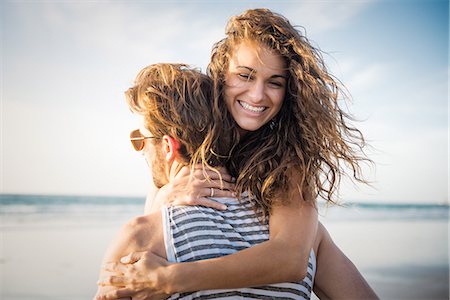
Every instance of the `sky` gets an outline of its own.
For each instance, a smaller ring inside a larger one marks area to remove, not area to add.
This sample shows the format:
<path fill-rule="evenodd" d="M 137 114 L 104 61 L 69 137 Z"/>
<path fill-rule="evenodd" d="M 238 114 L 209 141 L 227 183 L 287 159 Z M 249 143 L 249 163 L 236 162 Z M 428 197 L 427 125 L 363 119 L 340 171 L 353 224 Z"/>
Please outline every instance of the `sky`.
<path fill-rule="evenodd" d="M 329 70 L 344 83 L 352 97 L 348 110 L 359 120 L 355 125 L 362 130 L 371 146 L 367 153 L 376 166 L 366 170 L 367 178 L 373 182 L 371 187 L 343 182 L 339 197 L 345 201 L 396 203 L 446 203 L 448 199 L 448 86 L 449 4 L 446 0 L 398 1 L 198 1 L 1 1 L 1 193 L 130 196 L 145 196 L 151 175 L 142 156 L 133 150 L 128 139 L 130 131 L 138 126 L 138 121 L 127 108 L 123 93 L 132 83 L 139 70 L 150 64 L 162 62 L 183 62 L 205 70 L 209 60 L 211 46 L 223 37 L 227 19 L 250 8 L 266 7 L 287 17 L 292 24 L 303 27 L 309 39 L 323 51 Z"/>

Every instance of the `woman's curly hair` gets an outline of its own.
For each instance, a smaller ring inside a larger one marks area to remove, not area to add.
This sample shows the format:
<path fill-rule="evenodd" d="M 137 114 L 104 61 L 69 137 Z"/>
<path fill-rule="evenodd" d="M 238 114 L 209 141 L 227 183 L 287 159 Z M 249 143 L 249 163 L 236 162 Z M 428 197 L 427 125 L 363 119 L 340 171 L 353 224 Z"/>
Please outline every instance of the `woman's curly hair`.
<path fill-rule="evenodd" d="M 361 175 L 361 163 L 370 161 L 363 152 L 366 143 L 362 134 L 357 128 L 351 126 L 352 117 L 340 108 L 347 98 L 341 83 L 328 72 L 319 49 L 314 48 L 304 34 L 295 29 L 286 18 L 267 9 L 252 9 L 230 19 L 226 28 L 226 37 L 214 45 L 210 62 L 207 71 L 213 80 L 215 89 L 213 110 L 215 120 L 219 120 L 213 129 L 217 137 L 224 132 L 230 132 L 234 146 L 227 166 L 232 175 L 237 178 L 237 191 L 239 195 L 246 191 L 255 199 L 257 207 L 265 213 L 270 213 L 272 206 L 279 202 L 290 201 L 290 193 L 297 187 L 305 201 L 313 201 L 318 195 L 331 203 L 336 203 L 336 192 L 346 167 L 350 168 L 352 177 L 357 181 L 367 183 Z M 273 120 L 256 131 L 247 133 L 243 138 L 239 137 L 236 124 L 228 111 L 224 100 L 225 74 L 228 70 L 230 58 L 236 46 L 245 41 L 252 42 L 273 50 L 285 59 L 289 75 L 285 97 L 281 110 Z"/>

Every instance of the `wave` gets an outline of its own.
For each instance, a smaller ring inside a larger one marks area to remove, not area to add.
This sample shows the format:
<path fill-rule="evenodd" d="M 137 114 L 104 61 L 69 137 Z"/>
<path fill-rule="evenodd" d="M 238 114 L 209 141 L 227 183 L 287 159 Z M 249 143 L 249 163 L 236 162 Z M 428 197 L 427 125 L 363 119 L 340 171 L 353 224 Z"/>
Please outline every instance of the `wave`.
<path fill-rule="evenodd" d="M 142 214 L 145 202 L 145 197 L 126 197 L 92 196 L 39 195 L 0 194 L 0 216 L 5 217 L 10 217 L 19 216 L 23 218 L 32 216 L 37 217 L 42 216 L 58 218 L 65 216 L 85 218 L 130 217 Z M 377 203 L 355 202 L 349 202 L 339 206 L 332 206 L 328 207 L 323 203 L 319 203 L 319 215 L 330 220 L 344 221 L 355 220 L 379 220 L 420 219 L 448 219 L 450 210 L 447 204 L 390 203 L 381 202 Z"/>
<path fill-rule="evenodd" d="M 132 205 L 141 204 L 146 201 L 144 197 L 122 197 L 100 196 L 81 196 L 59 195 L 34 195 L 12 194 L 0 194 L 0 205 L 4 206 L 7 205 L 75 205 L 73 204 L 81 205 Z"/>
<path fill-rule="evenodd" d="M 350 202 L 339 206 L 328 206 L 323 203 L 319 205 L 319 209 L 320 215 L 324 218 L 336 221 L 367 220 L 448 220 L 450 212 L 450 207 L 448 204 L 400 203 L 372 203 Z"/>

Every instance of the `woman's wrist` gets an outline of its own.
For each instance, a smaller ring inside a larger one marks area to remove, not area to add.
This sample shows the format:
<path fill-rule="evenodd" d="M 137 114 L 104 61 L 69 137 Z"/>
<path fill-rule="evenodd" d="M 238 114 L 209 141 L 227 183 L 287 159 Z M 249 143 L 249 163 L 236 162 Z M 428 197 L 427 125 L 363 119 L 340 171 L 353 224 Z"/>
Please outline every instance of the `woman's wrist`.
<path fill-rule="evenodd" d="M 183 287 L 183 283 L 187 283 L 187 277 L 183 281 L 183 277 L 180 273 L 180 267 L 183 263 L 175 263 L 167 266 L 162 269 L 159 280 L 163 286 L 163 291 L 167 294 L 172 295 L 170 294 L 185 292 L 186 287 Z"/>

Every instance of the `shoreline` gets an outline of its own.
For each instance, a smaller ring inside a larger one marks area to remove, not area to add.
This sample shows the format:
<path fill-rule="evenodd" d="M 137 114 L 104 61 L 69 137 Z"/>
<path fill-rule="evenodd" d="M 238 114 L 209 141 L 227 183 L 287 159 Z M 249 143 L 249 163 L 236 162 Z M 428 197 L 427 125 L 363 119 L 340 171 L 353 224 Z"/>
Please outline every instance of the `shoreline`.
<path fill-rule="evenodd" d="M 122 216 L 118 218 L 95 219 L 89 218 L 63 218 L 38 221 L 24 218 L 23 222 L 14 227 L 12 223 L 7 227 L 1 227 L 2 246 L 0 258 L 1 280 L 0 298 L 4 300 L 45 299 L 50 300 L 55 299 L 91 299 L 95 294 L 97 277 L 103 254 L 115 233 L 129 217 Z M 444 220 L 377 220 L 337 221 L 320 218 L 336 243 L 355 264 L 381 299 L 448 299 L 449 294 L 448 253 L 448 223 Z"/>

